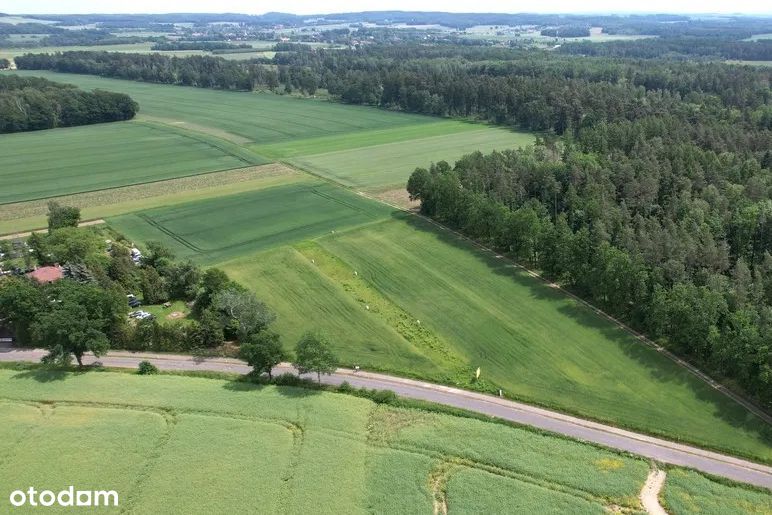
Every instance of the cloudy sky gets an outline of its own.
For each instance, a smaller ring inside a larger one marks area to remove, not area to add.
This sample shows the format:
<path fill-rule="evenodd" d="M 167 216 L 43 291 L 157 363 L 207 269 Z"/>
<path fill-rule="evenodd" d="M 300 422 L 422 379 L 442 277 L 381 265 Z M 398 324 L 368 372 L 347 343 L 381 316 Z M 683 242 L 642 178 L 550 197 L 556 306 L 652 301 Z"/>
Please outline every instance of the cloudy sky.
<path fill-rule="evenodd" d="M 14 13 L 135 13 L 194 12 L 233 12 L 253 14 L 261 14 L 268 11 L 276 11 L 306 14 L 371 10 L 404 10 L 470 12 L 561 12 L 659 12 L 772 13 L 772 4 L 758 0 L 657 0 L 620 2 L 616 0 L 586 0 L 579 2 L 572 0 L 543 0 L 537 3 L 508 0 L 443 1 L 437 0 L 328 0 L 324 2 L 313 0 L 287 0 L 280 2 L 237 0 L 135 0 L 128 1 L 100 0 L 0 0 L 0 12 Z"/>

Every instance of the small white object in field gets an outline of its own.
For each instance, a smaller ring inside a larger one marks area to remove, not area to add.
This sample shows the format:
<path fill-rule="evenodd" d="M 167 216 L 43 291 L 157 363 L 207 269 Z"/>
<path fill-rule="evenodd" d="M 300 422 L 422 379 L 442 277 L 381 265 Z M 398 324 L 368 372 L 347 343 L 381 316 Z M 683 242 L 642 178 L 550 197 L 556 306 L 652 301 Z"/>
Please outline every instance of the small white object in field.
<path fill-rule="evenodd" d="M 499 391 L 499 397 L 503 397 L 503 392 L 500 388 Z"/>
<path fill-rule="evenodd" d="M 421 321 L 420 323 L 420 320 L 415 321 L 418 322 L 416 323 L 420 325 Z"/>
<path fill-rule="evenodd" d="M 369 310 L 370 309 L 368 304 L 367 306 L 366 304 L 366 309 Z"/>
<path fill-rule="evenodd" d="M 354 275 L 357 276 L 358 276 L 358 272 L 356 271 L 354 271 Z"/>
<path fill-rule="evenodd" d="M 315 260 L 313 259 L 311 260 L 313 264 L 315 264 Z"/>

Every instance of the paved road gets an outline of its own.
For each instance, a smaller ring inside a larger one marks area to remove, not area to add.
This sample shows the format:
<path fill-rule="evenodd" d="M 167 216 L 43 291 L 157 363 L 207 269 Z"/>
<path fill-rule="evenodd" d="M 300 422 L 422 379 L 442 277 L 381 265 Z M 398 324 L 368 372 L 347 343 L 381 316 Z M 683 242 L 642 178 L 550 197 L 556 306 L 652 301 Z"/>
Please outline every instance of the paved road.
<path fill-rule="evenodd" d="M 527 425 L 651 458 L 661 462 L 688 467 L 719 476 L 772 489 L 772 467 L 729 456 L 613 427 L 544 409 L 487 395 L 435 384 L 350 369 L 338 369 L 333 375 L 321 377 L 324 383 L 336 385 L 346 381 L 353 386 L 389 390 L 407 398 L 429 401 L 472 411 Z M 251 369 L 239 360 L 222 358 L 201 359 L 189 356 L 146 353 L 114 352 L 99 359 L 105 366 L 134 368 L 142 360 L 149 360 L 163 370 L 192 370 L 246 373 Z M 46 351 L 38 350 L 0 348 L 0 361 L 39 361 Z M 274 368 L 274 373 L 296 372 L 288 363 Z M 90 363 L 96 360 L 88 356 L 83 362 Z"/>

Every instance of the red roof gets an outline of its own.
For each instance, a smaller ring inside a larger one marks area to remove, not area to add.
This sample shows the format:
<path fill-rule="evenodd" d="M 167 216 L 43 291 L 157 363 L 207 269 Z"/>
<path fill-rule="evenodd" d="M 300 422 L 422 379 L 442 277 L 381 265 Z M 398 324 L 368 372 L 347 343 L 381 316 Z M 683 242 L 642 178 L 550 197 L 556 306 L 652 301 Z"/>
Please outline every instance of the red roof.
<path fill-rule="evenodd" d="M 28 274 L 27 275 L 41 283 L 50 283 L 58 280 L 63 278 L 63 272 L 61 266 L 48 266 L 44 267 L 41 267 Z"/>

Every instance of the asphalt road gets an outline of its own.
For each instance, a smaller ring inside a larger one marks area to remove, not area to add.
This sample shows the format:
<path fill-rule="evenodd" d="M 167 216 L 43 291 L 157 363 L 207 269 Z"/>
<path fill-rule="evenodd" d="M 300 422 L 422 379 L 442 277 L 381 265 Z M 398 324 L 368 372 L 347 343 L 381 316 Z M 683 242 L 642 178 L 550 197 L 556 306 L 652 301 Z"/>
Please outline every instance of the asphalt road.
<path fill-rule="evenodd" d="M 433 402 L 464 409 L 549 431 L 612 448 L 633 453 L 665 463 L 684 466 L 715 475 L 772 489 L 772 467 L 706 450 L 653 437 L 540 408 L 491 396 L 440 385 L 368 372 L 339 369 L 333 375 L 321 377 L 323 383 L 337 385 L 345 381 L 356 387 L 375 389 L 391 390 L 403 397 Z M 140 361 L 148 360 L 163 370 L 191 370 L 247 373 L 251 369 L 239 360 L 219 358 L 202 359 L 189 356 L 146 353 L 115 352 L 99 359 L 105 366 L 135 368 Z M 39 361 L 46 351 L 23 349 L 0 348 L 0 361 Z M 296 371 L 287 363 L 274 368 L 274 374 Z M 90 363 L 96 360 L 88 356 L 83 362 Z"/>

